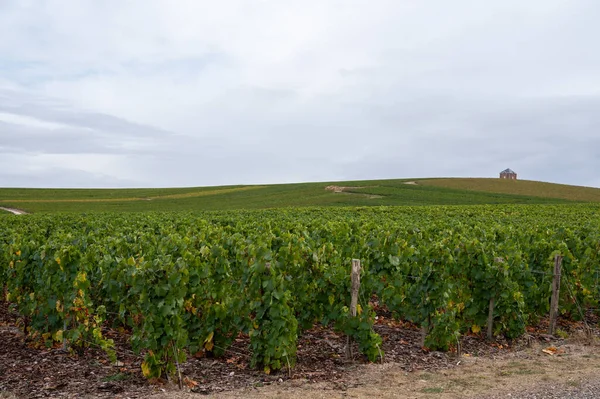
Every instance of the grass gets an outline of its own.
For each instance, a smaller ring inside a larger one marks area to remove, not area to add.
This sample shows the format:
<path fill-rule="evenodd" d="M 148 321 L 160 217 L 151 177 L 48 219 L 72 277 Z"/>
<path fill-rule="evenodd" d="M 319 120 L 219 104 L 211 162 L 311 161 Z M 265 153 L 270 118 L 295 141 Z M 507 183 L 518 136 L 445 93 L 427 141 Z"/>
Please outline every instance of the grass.
<path fill-rule="evenodd" d="M 130 377 L 130 376 L 124 373 L 123 373 L 120 372 L 113 375 L 107 376 L 103 378 L 102 379 L 103 382 L 111 382 L 128 380 Z"/>
<path fill-rule="evenodd" d="M 541 197 L 551 199 L 563 199 L 572 201 L 587 202 L 600 202 L 600 189 L 589 187 L 566 185 L 524 180 L 512 180 L 481 178 L 447 178 L 445 179 L 429 179 L 421 180 L 420 183 L 427 186 L 492 193 L 518 195 Z"/>
<path fill-rule="evenodd" d="M 556 336 L 563 339 L 567 339 L 569 336 L 568 332 L 565 331 L 559 328 L 556 331 Z"/>
<path fill-rule="evenodd" d="M 0 189 L 0 206 L 10 207 L 37 213 L 117 211 L 127 212 L 142 211 L 188 211 L 277 208 L 286 207 L 342 206 L 463 205 L 490 204 L 551 204 L 577 202 L 600 202 L 600 189 L 527 181 L 511 181 L 496 179 L 399 179 L 387 180 L 309 183 L 269 185 L 144 189 L 34 189 L 8 188 Z M 325 188 L 331 185 L 347 187 L 343 192 L 336 193 Z"/>
<path fill-rule="evenodd" d="M 425 393 L 441 393 L 445 390 L 443 388 L 439 387 L 429 387 L 422 389 L 422 392 Z"/>
<path fill-rule="evenodd" d="M 516 362 L 514 361 L 507 364 L 505 369 L 499 369 L 499 376 L 522 375 L 532 375 L 543 374 L 545 371 L 530 367 L 527 363 L 523 362 Z"/>
<path fill-rule="evenodd" d="M 567 381 L 566 385 L 572 387 L 576 388 L 580 388 L 582 384 L 581 385 L 581 381 L 575 380 L 571 380 Z"/>

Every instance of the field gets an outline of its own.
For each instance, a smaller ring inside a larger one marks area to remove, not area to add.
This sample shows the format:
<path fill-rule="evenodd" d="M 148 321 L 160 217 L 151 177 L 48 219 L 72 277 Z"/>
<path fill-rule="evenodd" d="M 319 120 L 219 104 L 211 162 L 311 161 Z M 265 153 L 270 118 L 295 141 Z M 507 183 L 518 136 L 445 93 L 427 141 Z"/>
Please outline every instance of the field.
<path fill-rule="evenodd" d="M 481 178 L 477 179 L 459 178 L 452 179 L 428 179 L 420 181 L 424 185 L 429 186 L 449 188 L 451 189 L 515 195 L 531 196 L 586 202 L 600 202 L 600 189 L 591 187 L 587 187 L 564 185 L 543 182 L 522 180 L 512 181 L 497 179 L 489 179 Z"/>
<path fill-rule="evenodd" d="M 255 209 L 294 207 L 388 206 L 504 204 L 553 204 L 575 202 L 600 202 L 600 189 L 527 181 L 510 181 L 495 179 L 404 179 L 390 180 L 308 183 L 273 185 L 154 189 L 0 189 L 0 206 L 22 209 L 31 212 L 72 212 L 127 211 L 185 211 Z M 325 189 L 333 186 L 343 188 L 342 193 Z"/>
<path fill-rule="evenodd" d="M 239 338 L 247 337 L 249 352 L 248 367 L 270 372 L 293 369 L 297 361 L 298 343 L 304 333 L 321 325 L 352 338 L 364 359 L 376 363 L 386 356 L 383 338 L 374 327 L 380 316 L 419 327 L 424 333 L 422 344 L 431 350 L 457 352 L 465 335 L 482 335 L 488 326 L 492 335 L 514 340 L 548 313 L 553 257 L 557 254 L 564 255 L 561 312 L 572 320 L 583 319 L 586 307 L 598 309 L 598 260 L 600 256 L 600 218 L 597 204 L 545 205 L 325 208 L 191 213 L 4 216 L 2 222 L 0 283 L 5 287 L 5 298 L 23 317 L 32 340 L 53 348 L 66 342 L 82 351 L 90 345 L 103 349 L 112 361 L 117 360 L 114 341 L 105 331 L 121 330 L 130 337 L 131 348 L 142 355 L 141 370 L 146 378 L 178 375 L 177 365 L 191 355 L 222 357 Z M 353 258 L 362 262 L 362 283 L 357 318 L 349 314 L 349 268 Z M 490 302 L 494 301 L 492 326 L 488 322 Z"/>
<path fill-rule="evenodd" d="M 319 374 L 323 380 L 343 371 L 345 352 L 357 362 L 402 362 L 412 368 L 439 367 L 436 352 L 442 360 L 469 351 L 490 351 L 484 339 L 490 333 L 496 348 L 511 348 L 522 338 L 546 329 L 555 256 L 562 255 L 561 334 L 569 334 L 570 325 L 594 332 L 600 306 L 600 206 L 595 201 L 596 189 L 531 182 L 448 179 L 434 179 L 175 189 L 103 190 L 43 190 L 3 189 L 1 205 L 35 212 L 30 216 L 0 215 L 0 284 L 4 291 L 0 321 L 24 335 L 19 339 L 28 355 L 14 355 L 8 347 L 1 350 L 0 373 L 14 373 L 11 365 L 46 348 L 52 353 L 62 349 L 86 359 L 121 365 L 118 373 L 104 377 L 129 379 L 145 387 L 142 377 L 154 382 L 166 378 L 211 391 L 224 382 L 222 375 L 239 373 L 241 387 L 261 381 L 260 374 L 284 379 Z M 22 383 L 37 378 L 33 367 L 23 366 L 27 377 L 18 374 L 0 387 L 31 396 L 38 385 Z M 354 259 L 361 262 L 361 284 L 356 316 L 350 311 L 350 269 Z M 343 206 L 353 202 L 372 205 L 394 202 L 405 206 Z M 214 210 L 221 207 L 274 209 Z M 209 378 L 204 367 L 219 368 Z M 101 212 L 112 207 L 120 212 Z"/>

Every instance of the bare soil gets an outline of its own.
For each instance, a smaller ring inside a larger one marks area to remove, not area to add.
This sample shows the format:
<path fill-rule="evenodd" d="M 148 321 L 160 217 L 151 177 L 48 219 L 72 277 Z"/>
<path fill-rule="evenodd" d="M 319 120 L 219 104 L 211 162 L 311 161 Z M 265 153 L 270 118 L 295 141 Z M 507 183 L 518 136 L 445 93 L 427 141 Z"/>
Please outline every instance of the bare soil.
<path fill-rule="evenodd" d="M 351 190 L 371 188 L 376 186 L 359 186 L 355 187 L 349 186 L 339 186 L 331 185 L 326 187 L 325 186 L 325 190 L 343 194 L 365 197 L 371 199 L 382 198 L 384 196 L 365 193 L 361 193 L 353 192 Z"/>
<path fill-rule="evenodd" d="M 105 334 L 116 340 L 119 364 L 111 364 L 103 353 L 90 347 L 78 353 L 62 351 L 58 348 L 39 348 L 22 333 L 19 318 L 6 303 L 0 302 L 0 397 L 35 398 L 59 397 L 66 398 L 195 398 L 200 394 L 216 398 L 235 398 L 280 397 L 293 398 L 356 397 L 439 398 L 486 397 L 493 394 L 517 392 L 521 389 L 543 389 L 545 384 L 561 384 L 573 388 L 600 373 L 600 349 L 593 339 L 582 339 L 583 324 L 560 320 L 560 328 L 571 336 L 568 340 L 552 338 L 544 334 L 545 322 L 519 340 L 511 342 L 501 339 L 489 343 L 479 336 L 465 336 L 462 341 L 462 354 L 429 351 L 421 347 L 421 333 L 417 327 L 408 323 L 391 320 L 382 311 L 375 328 L 383 338 L 384 362 L 370 365 L 360 354 L 350 361 L 344 359 L 345 337 L 328 328 L 315 328 L 303 333 L 299 340 L 298 363 L 292 372 L 285 370 L 269 375 L 249 367 L 248 338 L 241 335 L 222 358 L 192 357 L 181 367 L 185 383 L 184 390 L 179 390 L 173 381 L 156 380 L 149 382 L 140 375 L 141 356 L 132 353 L 126 332 L 106 329 Z M 597 319 L 590 314 L 588 322 L 597 325 Z"/>
<path fill-rule="evenodd" d="M 12 213 L 16 215 L 23 215 L 28 213 L 24 211 L 19 209 L 3 207 L 0 207 L 0 210 L 3 210 Z"/>
<path fill-rule="evenodd" d="M 472 398 L 520 398 L 531 392 L 537 398 L 546 398 L 545 393 L 561 390 L 560 398 L 566 392 L 570 392 L 600 376 L 600 354 L 597 346 L 584 346 L 580 344 L 563 344 L 556 348 L 564 352 L 560 355 L 550 356 L 541 351 L 545 346 L 537 343 L 530 348 L 515 352 L 506 353 L 499 357 L 483 357 L 461 356 L 459 367 L 447 368 L 431 371 L 406 372 L 400 364 L 389 363 L 382 365 L 363 365 L 346 376 L 344 382 L 324 382 L 312 383 L 300 380 L 293 380 L 261 388 L 249 388 L 226 392 L 211 397 L 218 398 L 283 398 L 300 399 L 323 398 L 435 398 L 443 399 Z M 176 398 L 187 399 L 193 397 L 188 394 L 170 391 L 152 397 L 156 399 Z"/>

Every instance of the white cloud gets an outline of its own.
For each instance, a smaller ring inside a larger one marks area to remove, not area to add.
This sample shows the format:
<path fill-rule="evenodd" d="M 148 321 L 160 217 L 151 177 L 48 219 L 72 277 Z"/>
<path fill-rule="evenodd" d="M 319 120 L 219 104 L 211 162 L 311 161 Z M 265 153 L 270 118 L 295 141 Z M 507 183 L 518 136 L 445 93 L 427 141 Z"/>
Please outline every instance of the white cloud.
<path fill-rule="evenodd" d="M 595 20 L 600 4 L 591 0 L 467 1 L 340 0 L 295 2 L 284 0 L 172 1 L 160 0 L 122 2 L 117 0 L 64 2 L 58 1 L 0 2 L 0 155 L 16 154 L 29 174 L 19 176 L 24 185 L 38 184 L 31 166 L 61 167 L 60 179 L 48 173 L 48 184 L 80 184 L 84 176 L 101 185 L 165 186 L 390 177 L 494 175 L 507 166 L 532 179 L 597 185 L 598 155 L 591 151 L 600 122 L 596 111 L 600 96 L 600 53 L 593 51 L 600 29 Z M 556 155 L 567 149 L 578 156 L 562 158 L 560 173 L 553 167 Z"/>
<path fill-rule="evenodd" d="M 40 120 L 39 119 L 27 116 L 8 113 L 0 112 L 0 123 L 5 122 L 23 126 L 28 127 L 46 129 L 50 129 L 52 130 L 66 127 L 66 125 L 57 123 Z"/>

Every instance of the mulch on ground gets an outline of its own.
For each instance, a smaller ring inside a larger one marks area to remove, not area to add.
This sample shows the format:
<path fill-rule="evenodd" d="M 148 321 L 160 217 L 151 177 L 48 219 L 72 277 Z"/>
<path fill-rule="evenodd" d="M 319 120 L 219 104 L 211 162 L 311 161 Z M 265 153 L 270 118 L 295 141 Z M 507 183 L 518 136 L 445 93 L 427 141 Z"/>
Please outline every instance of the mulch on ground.
<path fill-rule="evenodd" d="M 126 333 L 112 331 L 105 331 L 115 342 L 119 360 L 117 364 L 111 364 L 104 353 L 93 348 L 89 348 L 78 354 L 37 347 L 25 337 L 20 327 L 18 315 L 12 311 L 6 303 L 0 302 L 0 397 L 9 393 L 17 397 L 32 398 L 62 397 L 127 398 L 141 398 L 162 390 L 166 381 L 148 381 L 142 376 L 140 365 L 143 357 L 132 353 Z M 354 360 L 348 361 L 345 357 L 346 337 L 330 328 L 316 327 L 301 334 L 298 344 L 297 364 L 293 371 L 283 370 L 267 376 L 263 371 L 249 368 L 250 355 L 248 337 L 240 336 L 221 358 L 191 357 L 181 367 L 186 389 L 201 394 L 207 394 L 243 388 L 276 384 L 288 379 L 295 379 L 313 382 L 330 382 L 342 389 L 357 383 L 347 376 L 360 365 L 368 362 L 354 347 Z M 431 371 L 443 368 L 457 367 L 457 351 L 445 353 L 428 350 L 422 347 L 422 335 L 420 330 L 409 323 L 392 320 L 385 311 L 377 319 L 375 330 L 383 337 L 384 362 L 398 364 L 408 372 L 423 370 Z M 543 321 L 537 328 L 530 328 L 526 336 L 511 342 L 501 339 L 489 343 L 479 336 L 464 336 L 461 341 L 461 351 L 475 356 L 495 356 L 522 348 L 533 340 L 552 341 L 557 339 L 545 335 L 545 326 Z M 583 330 L 583 324 L 560 320 L 560 327 L 566 331 Z M 597 321 L 594 315 L 588 314 L 590 325 L 597 326 Z"/>

